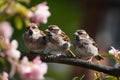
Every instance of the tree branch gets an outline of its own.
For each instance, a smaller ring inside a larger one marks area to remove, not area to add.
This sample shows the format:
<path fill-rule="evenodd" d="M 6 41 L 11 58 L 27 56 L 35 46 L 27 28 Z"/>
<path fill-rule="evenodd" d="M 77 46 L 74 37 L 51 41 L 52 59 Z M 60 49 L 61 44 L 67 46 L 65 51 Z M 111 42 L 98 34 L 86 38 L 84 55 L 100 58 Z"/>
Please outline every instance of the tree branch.
<path fill-rule="evenodd" d="M 57 63 L 65 64 L 70 65 L 77 66 L 89 69 L 98 71 L 99 72 L 103 72 L 103 73 L 117 77 L 120 77 L 120 69 L 117 69 L 113 67 L 103 65 L 99 63 L 89 62 L 85 60 L 73 58 L 71 58 L 64 56 L 63 55 L 58 57 L 53 55 L 41 54 L 36 53 L 32 54 L 34 53 L 28 54 L 22 52 L 23 54 L 21 57 L 21 58 L 25 56 L 29 56 L 27 57 L 31 60 L 34 58 L 39 55 L 41 56 L 41 60 L 44 62 Z"/>

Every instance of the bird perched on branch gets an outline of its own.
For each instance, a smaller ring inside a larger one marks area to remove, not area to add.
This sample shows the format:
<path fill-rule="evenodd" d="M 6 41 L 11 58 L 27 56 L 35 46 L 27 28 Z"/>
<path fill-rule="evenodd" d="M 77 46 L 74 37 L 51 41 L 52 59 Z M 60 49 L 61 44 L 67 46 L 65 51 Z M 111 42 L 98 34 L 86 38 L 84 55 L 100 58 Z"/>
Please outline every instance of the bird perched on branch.
<path fill-rule="evenodd" d="M 25 44 L 30 51 L 36 51 L 34 52 L 44 50 L 46 47 L 47 42 L 46 39 L 46 35 L 43 31 L 39 30 L 38 26 L 34 23 L 31 23 L 23 35 L 23 39 L 25 43 Z"/>
<path fill-rule="evenodd" d="M 71 44 L 70 41 L 69 37 L 56 25 L 52 25 L 48 26 L 48 29 L 44 30 L 48 33 L 47 36 L 48 40 L 47 47 L 51 49 L 53 51 L 57 51 L 61 53 L 65 53 L 67 56 L 71 57 L 75 57 L 75 53 L 74 55 L 70 49 Z"/>
<path fill-rule="evenodd" d="M 95 58 L 95 59 L 99 60 L 103 60 L 103 57 L 100 56 L 98 52 L 99 51 L 98 48 L 97 44 L 95 42 L 88 34 L 85 30 L 76 30 L 75 34 L 74 32 L 75 38 L 75 40 L 73 44 L 75 49 L 75 53 L 78 58 L 85 59 L 91 61 L 94 56 Z"/>

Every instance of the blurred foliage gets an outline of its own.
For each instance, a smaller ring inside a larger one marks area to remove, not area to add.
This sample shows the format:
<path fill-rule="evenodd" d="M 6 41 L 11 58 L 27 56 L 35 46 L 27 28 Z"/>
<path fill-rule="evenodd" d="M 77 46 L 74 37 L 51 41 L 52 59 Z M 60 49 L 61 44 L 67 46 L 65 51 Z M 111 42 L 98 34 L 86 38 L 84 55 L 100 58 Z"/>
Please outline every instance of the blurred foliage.
<path fill-rule="evenodd" d="M 103 57 L 107 58 L 111 58 L 116 61 L 114 62 L 116 63 L 120 63 L 120 59 L 116 59 L 115 55 L 113 54 L 105 53 L 107 54 L 102 55 Z M 118 53 L 119 58 L 120 57 L 120 53 Z"/>
<path fill-rule="evenodd" d="M 103 80 L 120 80 L 115 77 L 111 76 L 110 76 L 106 76 Z"/>
<path fill-rule="evenodd" d="M 71 80 L 84 80 L 82 79 L 86 76 L 84 75 L 79 77 L 75 77 Z"/>
<path fill-rule="evenodd" d="M 94 73 L 94 80 L 102 80 L 100 78 L 100 74 L 98 73 Z"/>
<path fill-rule="evenodd" d="M 112 54 L 107 53 L 101 56 L 108 58 L 112 58 L 115 59 L 115 56 Z"/>
<path fill-rule="evenodd" d="M 0 57 L 0 73 L 2 73 L 4 71 L 9 72 L 10 68 L 10 65 L 8 61 L 4 58 Z"/>
<path fill-rule="evenodd" d="M 112 76 L 106 76 L 103 78 L 102 79 L 100 75 L 102 74 L 100 73 L 94 73 L 94 80 L 118 80 L 116 77 Z"/>

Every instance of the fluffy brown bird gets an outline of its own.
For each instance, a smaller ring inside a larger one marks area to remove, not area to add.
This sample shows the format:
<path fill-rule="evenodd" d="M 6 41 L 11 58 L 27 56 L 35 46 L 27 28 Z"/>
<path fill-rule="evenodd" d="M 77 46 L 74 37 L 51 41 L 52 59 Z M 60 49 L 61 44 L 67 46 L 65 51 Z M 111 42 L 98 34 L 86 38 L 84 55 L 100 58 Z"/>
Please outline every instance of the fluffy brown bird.
<path fill-rule="evenodd" d="M 31 23 L 23 35 L 23 39 L 25 43 L 25 44 L 30 51 L 40 51 L 45 49 L 46 47 L 47 42 L 46 39 L 46 35 L 43 31 L 39 30 L 38 26 L 34 23 Z"/>
<path fill-rule="evenodd" d="M 74 55 L 70 49 L 71 44 L 70 41 L 69 37 L 56 25 L 51 25 L 47 27 L 49 28 L 45 30 L 48 34 L 47 33 L 48 40 L 47 47 L 51 49 L 53 51 L 58 51 L 62 53 L 64 53 L 68 56 L 71 57 L 75 57 L 75 53 Z"/>
<path fill-rule="evenodd" d="M 77 57 L 82 59 L 86 59 L 90 61 L 91 61 L 94 56 L 96 58 L 94 59 L 101 60 L 104 58 L 100 56 L 98 51 L 98 47 L 96 43 L 88 34 L 85 30 L 76 30 L 75 34 L 74 32 L 75 38 L 75 40 L 73 46 L 74 44 L 75 53 Z"/>

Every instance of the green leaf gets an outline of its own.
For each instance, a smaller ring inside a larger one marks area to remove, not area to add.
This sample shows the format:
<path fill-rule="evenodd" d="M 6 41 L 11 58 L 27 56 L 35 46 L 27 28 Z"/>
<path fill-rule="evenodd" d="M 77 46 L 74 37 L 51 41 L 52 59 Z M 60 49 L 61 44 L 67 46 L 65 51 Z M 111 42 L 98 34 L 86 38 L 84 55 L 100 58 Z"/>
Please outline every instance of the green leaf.
<path fill-rule="evenodd" d="M 2 13 L 3 9 L 4 11 L 7 6 L 8 1 L 6 0 L 0 0 L 0 10 Z"/>
<path fill-rule="evenodd" d="M 30 3 L 30 0 L 18 0 L 16 1 L 22 2 L 27 4 Z"/>
<path fill-rule="evenodd" d="M 115 59 L 114 55 L 107 53 L 101 56 L 108 58 L 112 58 Z"/>
<path fill-rule="evenodd" d="M 0 72 L 7 71 L 11 70 L 10 69 L 10 65 L 6 59 L 1 57 L 0 60 Z"/>
<path fill-rule="evenodd" d="M 4 44 L 3 40 L 0 40 L 0 52 L 8 49 L 9 47 L 8 46 Z"/>
<path fill-rule="evenodd" d="M 115 61 L 116 63 L 120 63 L 120 60 L 115 59 Z"/>
<path fill-rule="evenodd" d="M 117 78 L 112 76 L 107 76 L 102 80 L 117 80 Z"/>
<path fill-rule="evenodd" d="M 99 73 L 94 73 L 94 76 L 95 80 L 101 80 L 100 77 Z"/>
<path fill-rule="evenodd" d="M 29 11 L 25 6 L 19 3 L 16 3 L 14 7 L 14 8 L 17 12 L 18 13 L 26 17 L 27 17 L 27 15 Z"/>
<path fill-rule="evenodd" d="M 0 22 L 5 21 L 11 18 L 13 16 L 8 14 L 7 14 L 4 14 L 0 15 Z"/>
<path fill-rule="evenodd" d="M 79 77 L 75 77 L 71 80 L 82 80 L 83 79 L 85 75 Z"/>
<path fill-rule="evenodd" d="M 21 17 L 17 16 L 14 18 L 14 21 L 15 25 L 18 30 L 21 30 L 23 25 Z"/>
<path fill-rule="evenodd" d="M 25 18 L 24 21 L 24 23 L 28 26 L 30 24 L 30 20 Z"/>

